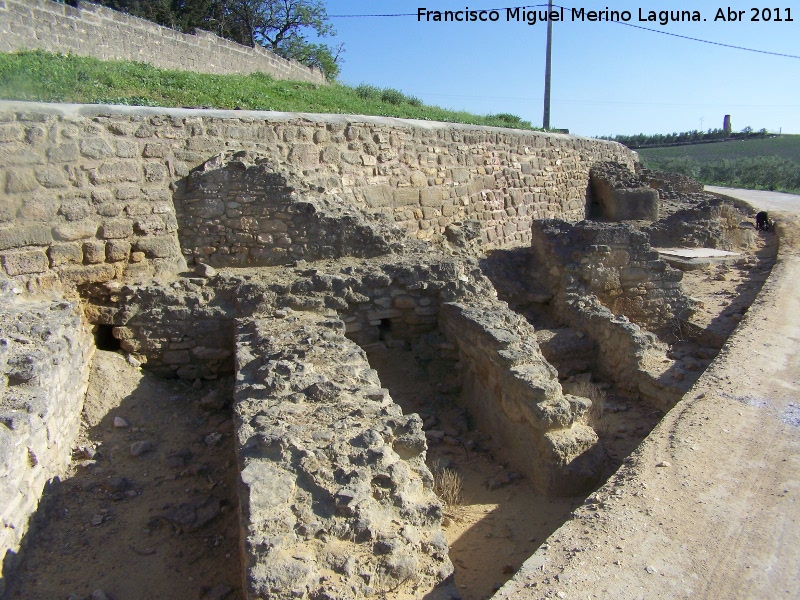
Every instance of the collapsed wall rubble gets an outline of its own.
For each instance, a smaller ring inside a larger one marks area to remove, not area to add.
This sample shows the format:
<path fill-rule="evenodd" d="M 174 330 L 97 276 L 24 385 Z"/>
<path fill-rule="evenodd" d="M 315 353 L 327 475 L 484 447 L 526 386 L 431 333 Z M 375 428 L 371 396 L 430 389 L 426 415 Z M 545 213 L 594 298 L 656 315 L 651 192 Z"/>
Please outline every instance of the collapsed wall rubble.
<path fill-rule="evenodd" d="M 447 581 L 453 570 L 441 528 L 442 508 L 433 490 L 433 477 L 425 464 L 426 442 L 418 414 L 403 415 L 368 364 L 364 351 L 344 336 L 344 323 L 332 316 L 279 310 L 268 316 L 242 321 L 237 328 L 237 378 L 235 395 L 241 477 L 240 491 L 247 592 L 252 598 L 354 598 L 386 593 L 391 590 L 409 592 Z"/>
<path fill-rule="evenodd" d="M 6 575 L 13 567 L 29 525 L 29 520 L 35 513 L 45 486 L 54 479 L 65 474 L 79 430 L 81 412 L 88 383 L 94 343 L 77 303 L 48 298 L 25 298 L 13 282 L 0 278 L 0 359 L 0 466 L 2 473 L 0 480 L 0 556 L 3 574 L 0 583 L 1 594 Z"/>

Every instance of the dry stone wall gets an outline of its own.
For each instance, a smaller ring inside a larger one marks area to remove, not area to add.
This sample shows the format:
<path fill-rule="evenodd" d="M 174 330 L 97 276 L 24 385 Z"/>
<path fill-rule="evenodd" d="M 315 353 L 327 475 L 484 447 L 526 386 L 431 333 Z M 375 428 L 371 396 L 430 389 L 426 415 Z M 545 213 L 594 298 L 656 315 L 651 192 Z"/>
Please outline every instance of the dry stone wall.
<path fill-rule="evenodd" d="M 76 7 L 47 0 L 4 0 L 0 5 L 0 52 L 41 49 L 65 54 L 70 53 L 106 60 L 129 60 L 149 63 L 160 68 L 216 74 L 252 73 L 257 72 L 266 73 L 278 79 L 298 80 L 314 83 L 327 83 L 321 71 L 307 67 L 297 62 L 284 59 L 261 47 L 250 48 L 221 38 L 209 32 L 198 30 L 191 36 L 114 10 L 84 1 L 77 2 Z"/>
<path fill-rule="evenodd" d="M 0 579 L 0 594 L 8 571 L 13 568 L 31 517 L 36 510 L 44 488 L 51 480 L 64 474 L 70 461 L 72 447 L 78 435 L 82 410 L 94 347 L 92 338 L 77 304 L 55 300 L 23 298 L 19 289 L 6 280 L 0 280 L 0 299 L 3 309 L 0 319 L 0 473 L 0 557 L 4 574 Z"/>
<path fill-rule="evenodd" d="M 0 260 L 6 273 L 25 282 L 75 285 L 114 280 L 126 281 L 180 271 L 183 264 L 176 231 L 182 231 L 183 251 L 191 263 L 198 248 L 210 255 L 221 254 L 220 246 L 206 245 L 207 233 L 196 228 L 190 214 L 183 223 L 172 199 L 176 189 L 180 198 L 191 171 L 221 153 L 247 150 L 270 161 L 276 175 L 304 184 L 293 193 L 311 192 L 336 203 L 383 214 L 421 240 L 443 239 L 447 227 L 470 219 L 480 222 L 480 243 L 485 249 L 529 244 L 531 220 L 554 217 L 575 221 L 585 218 L 590 165 L 600 160 L 616 160 L 633 165 L 634 155 L 620 144 L 561 135 L 383 118 L 173 109 L 160 109 L 0 102 Z M 225 240 L 231 255 L 253 247 L 252 232 L 231 226 Z M 235 198 L 228 198 L 225 217 L 233 219 L 245 217 Z M 298 242 L 278 232 L 264 232 L 288 247 Z M 228 243 L 239 234 L 245 234 L 240 242 Z"/>

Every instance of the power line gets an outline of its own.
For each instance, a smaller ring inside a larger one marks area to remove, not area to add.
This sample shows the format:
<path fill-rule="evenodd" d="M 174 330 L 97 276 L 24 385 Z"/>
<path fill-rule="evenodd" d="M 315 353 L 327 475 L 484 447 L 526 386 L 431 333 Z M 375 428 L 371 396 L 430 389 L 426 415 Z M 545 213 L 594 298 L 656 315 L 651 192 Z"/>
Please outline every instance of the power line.
<path fill-rule="evenodd" d="M 745 47 L 736 45 L 717 42 L 669 32 L 633 24 L 622 21 L 605 21 L 604 22 L 627 26 L 633 28 L 696 42 L 728 48 L 786 58 L 800 59 L 800 55 L 794 55 Z M 375 14 L 353 15 L 329 15 L 328 18 L 373 18 L 396 17 L 416 17 L 419 13 L 396 13 L 394 14 Z M 498 11 L 509 10 L 509 7 L 486 9 L 480 9 L 488 11 Z M 530 8 L 544 7 L 549 6 L 546 4 L 529 5 Z M 572 7 L 558 5 L 554 4 L 553 6 L 564 9 L 571 9 Z"/>

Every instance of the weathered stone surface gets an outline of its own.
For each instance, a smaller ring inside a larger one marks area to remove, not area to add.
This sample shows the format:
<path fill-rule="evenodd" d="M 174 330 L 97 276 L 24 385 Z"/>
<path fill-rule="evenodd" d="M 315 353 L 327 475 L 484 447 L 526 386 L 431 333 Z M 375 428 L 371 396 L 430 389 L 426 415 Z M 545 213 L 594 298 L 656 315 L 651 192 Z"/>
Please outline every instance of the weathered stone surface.
<path fill-rule="evenodd" d="M 49 261 L 43 250 L 25 250 L 23 251 L 15 251 L 3 253 L 1 258 L 3 267 L 6 273 L 11 276 L 39 273 L 45 272 L 49 267 Z"/>
<path fill-rule="evenodd" d="M 485 300 L 480 303 L 451 302 L 442 305 L 440 318 L 443 332 L 457 347 L 462 367 L 463 400 L 482 430 L 491 432 L 508 451 L 508 459 L 515 468 L 529 476 L 544 494 L 573 495 L 591 488 L 602 474 L 605 458 L 596 434 L 581 422 L 585 410 L 579 412 L 562 394 L 556 371 L 544 358 L 535 341 L 535 333 L 528 322 L 501 303 Z M 558 432 L 559 445 L 552 444 L 552 432 Z M 564 466 L 574 463 L 576 467 L 569 469 Z"/>
<path fill-rule="evenodd" d="M 235 395 L 241 475 L 240 499 L 242 504 L 244 546 L 247 558 L 246 585 L 252 598 L 358 597 L 446 581 L 453 571 L 441 527 L 441 507 L 433 491 L 433 479 L 424 462 L 426 443 L 418 415 L 405 416 L 388 394 L 373 394 L 381 386 L 376 374 L 370 369 L 362 350 L 342 336 L 343 322 L 308 313 L 296 313 L 281 319 L 263 318 L 243 323 L 237 335 L 237 362 L 240 366 Z"/>
<path fill-rule="evenodd" d="M 41 246 L 48 245 L 53 239 L 50 227 L 41 225 L 31 225 L 23 226 L 17 224 L 0 229 L 0 250 L 5 250 L 15 248 L 21 248 L 27 246 Z"/>
<path fill-rule="evenodd" d="M 599 205 L 601 217 L 612 221 L 633 220 L 645 220 L 654 221 L 658 220 L 659 208 L 659 195 L 657 190 L 652 188 L 645 182 L 639 179 L 633 171 L 626 165 L 614 162 L 607 162 L 594 165 L 590 172 L 592 195 L 595 202 Z"/>
<path fill-rule="evenodd" d="M 76 304 L 59 301 L 27 300 L 13 292 L 7 281 L 0 278 L 0 337 L 5 341 L 0 348 L 0 390 L 2 397 L 0 410 L 0 463 L 4 469 L 0 489 L 0 517 L 4 525 L 0 530 L 0 557 L 4 564 L 4 575 L 8 574 L 13 566 L 30 519 L 36 511 L 45 483 L 65 474 L 79 430 L 81 409 L 88 382 L 91 359 L 94 347 L 90 334 L 83 325 L 80 311 Z"/>

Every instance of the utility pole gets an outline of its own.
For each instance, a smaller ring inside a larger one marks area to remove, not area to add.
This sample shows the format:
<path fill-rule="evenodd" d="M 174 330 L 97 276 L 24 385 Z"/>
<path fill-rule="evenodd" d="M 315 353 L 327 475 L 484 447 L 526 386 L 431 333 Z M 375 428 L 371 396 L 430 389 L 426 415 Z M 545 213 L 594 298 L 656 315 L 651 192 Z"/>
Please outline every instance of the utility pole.
<path fill-rule="evenodd" d="M 550 129 L 550 107 L 551 85 L 551 65 L 552 43 L 552 21 L 551 17 L 552 9 L 552 0 L 548 0 L 548 7 L 547 31 L 546 54 L 544 99 L 543 122 L 543 129 Z"/>

